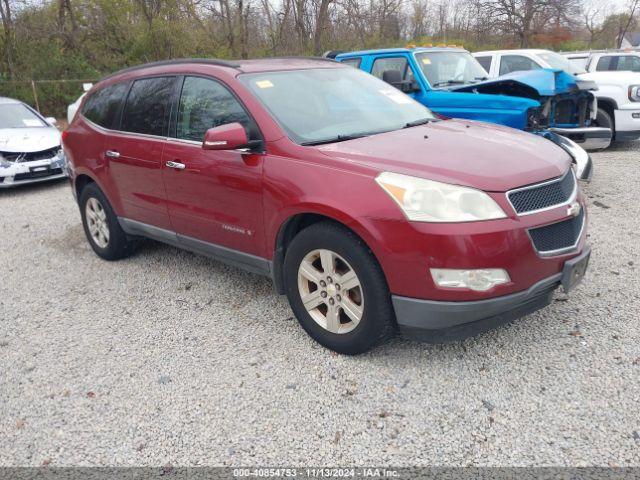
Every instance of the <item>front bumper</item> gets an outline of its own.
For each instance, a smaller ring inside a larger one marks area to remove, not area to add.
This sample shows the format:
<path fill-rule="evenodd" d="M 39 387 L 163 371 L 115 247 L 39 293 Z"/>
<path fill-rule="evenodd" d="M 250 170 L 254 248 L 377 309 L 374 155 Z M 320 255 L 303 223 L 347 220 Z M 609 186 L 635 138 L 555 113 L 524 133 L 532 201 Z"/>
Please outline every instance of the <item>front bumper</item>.
<path fill-rule="evenodd" d="M 595 150 L 607 148 L 611 142 L 613 133 L 610 128 L 594 127 L 568 128 L 554 127 L 550 127 L 550 131 L 568 138 L 577 143 L 586 150 Z"/>
<path fill-rule="evenodd" d="M 630 141 L 640 138 L 640 107 L 633 104 L 629 104 L 619 107 L 621 108 L 615 110 L 615 140 L 620 141 Z"/>
<path fill-rule="evenodd" d="M 37 183 L 59 179 L 67 177 L 68 174 L 64 157 L 55 157 L 50 159 L 33 161 L 34 162 L 16 162 L 0 165 L 0 189 L 5 188 L 10 188 L 22 185 Z"/>
<path fill-rule="evenodd" d="M 402 333 L 406 336 L 431 343 L 441 343 L 458 340 L 478 334 L 536 311 L 550 304 L 555 290 L 562 285 L 567 292 L 580 282 L 586 272 L 591 250 L 586 246 L 580 255 L 565 262 L 562 272 L 539 281 L 527 290 L 503 296 L 481 300 L 461 302 L 449 301 L 435 301 L 395 296 L 391 296 L 398 325 Z"/>
<path fill-rule="evenodd" d="M 541 135 L 555 143 L 566 151 L 571 156 L 576 167 L 576 175 L 579 180 L 590 182 L 593 174 L 593 163 L 589 154 L 580 146 L 571 140 L 563 136 L 553 132 L 545 131 L 547 132 L 541 132 Z"/>

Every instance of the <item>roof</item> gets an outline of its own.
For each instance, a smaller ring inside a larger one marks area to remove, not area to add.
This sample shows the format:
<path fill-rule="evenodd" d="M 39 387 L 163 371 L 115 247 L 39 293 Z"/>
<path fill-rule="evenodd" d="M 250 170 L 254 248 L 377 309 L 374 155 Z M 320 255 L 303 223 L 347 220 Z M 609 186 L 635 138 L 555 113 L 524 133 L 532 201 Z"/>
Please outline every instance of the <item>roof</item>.
<path fill-rule="evenodd" d="M 23 103 L 18 100 L 13 99 L 6 97 L 0 97 L 0 104 L 10 104 Z"/>
<path fill-rule="evenodd" d="M 200 65 L 226 68 L 235 70 L 242 73 L 249 73 L 286 70 L 305 69 L 332 66 L 343 68 L 343 66 L 333 60 L 319 57 L 277 57 L 273 58 L 267 58 L 244 60 L 226 60 L 214 59 L 192 58 L 178 59 L 155 62 L 139 65 L 120 70 L 103 78 L 101 81 L 126 73 L 133 72 L 149 68 L 180 65 Z"/>
<path fill-rule="evenodd" d="M 551 50 L 541 49 L 508 49 L 504 50 L 493 50 L 485 51 L 473 52 L 473 55 L 494 54 L 501 54 L 522 53 L 532 53 L 536 54 L 543 53 L 547 53 Z"/>
<path fill-rule="evenodd" d="M 344 58 L 354 56 L 378 55 L 381 54 L 398 54 L 414 52 L 418 53 L 421 52 L 436 52 L 440 51 L 447 52 L 455 51 L 460 52 L 468 52 L 464 48 L 454 47 L 418 47 L 412 48 L 403 47 L 399 48 L 375 49 L 368 50 L 356 51 L 341 53 L 338 57 Z"/>

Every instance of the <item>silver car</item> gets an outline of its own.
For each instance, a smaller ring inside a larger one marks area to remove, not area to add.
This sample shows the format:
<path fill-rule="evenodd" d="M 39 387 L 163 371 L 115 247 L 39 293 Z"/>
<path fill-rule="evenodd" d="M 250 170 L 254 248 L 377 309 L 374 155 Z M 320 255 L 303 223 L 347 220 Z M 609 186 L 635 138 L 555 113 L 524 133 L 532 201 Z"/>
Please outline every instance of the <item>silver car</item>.
<path fill-rule="evenodd" d="M 61 146 L 61 134 L 55 126 L 55 119 L 42 117 L 39 113 L 27 105 L 17 100 L 0 97 L 0 189 L 30 183 L 46 181 L 67 176 L 65 158 Z"/>

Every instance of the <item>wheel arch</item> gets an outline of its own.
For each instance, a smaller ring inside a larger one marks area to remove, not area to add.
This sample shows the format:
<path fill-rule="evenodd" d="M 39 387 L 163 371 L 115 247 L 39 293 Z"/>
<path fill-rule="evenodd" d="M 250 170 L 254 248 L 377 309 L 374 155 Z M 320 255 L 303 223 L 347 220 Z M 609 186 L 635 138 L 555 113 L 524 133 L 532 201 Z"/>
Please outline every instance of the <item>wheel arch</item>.
<path fill-rule="evenodd" d="M 273 252 L 272 273 L 274 284 L 278 293 L 283 294 L 285 293 L 283 272 L 284 260 L 286 253 L 288 247 L 297 234 L 306 228 L 316 223 L 323 222 L 331 222 L 340 226 L 348 230 L 358 237 L 367 247 L 374 257 L 380 263 L 372 246 L 372 238 L 368 238 L 365 228 L 357 221 L 340 212 L 321 212 L 310 210 L 289 215 L 280 225 L 275 239 L 275 243 Z"/>

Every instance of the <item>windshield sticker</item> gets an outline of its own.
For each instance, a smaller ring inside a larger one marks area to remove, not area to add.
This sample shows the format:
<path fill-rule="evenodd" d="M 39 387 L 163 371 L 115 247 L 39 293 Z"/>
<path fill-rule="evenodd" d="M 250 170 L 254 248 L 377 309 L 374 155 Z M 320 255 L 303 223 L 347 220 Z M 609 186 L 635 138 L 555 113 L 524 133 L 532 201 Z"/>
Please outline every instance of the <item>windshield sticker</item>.
<path fill-rule="evenodd" d="M 386 96 L 391 100 L 398 104 L 407 104 L 411 103 L 411 99 L 399 91 L 394 89 L 385 89 L 383 90 L 379 90 L 379 92 Z"/>
<path fill-rule="evenodd" d="M 428 65 L 432 63 L 430 59 L 425 57 L 422 58 L 422 63 L 426 65 Z"/>
<path fill-rule="evenodd" d="M 267 80 L 259 80 L 261 81 L 256 81 L 256 85 L 262 89 L 275 87 L 271 81 Z"/>
<path fill-rule="evenodd" d="M 38 127 L 42 125 L 39 119 L 23 119 L 22 121 L 26 127 Z"/>

